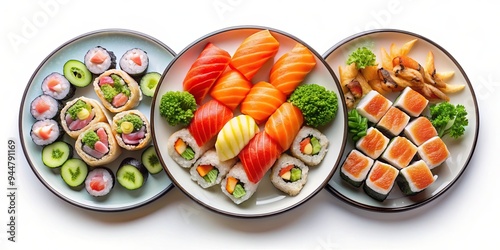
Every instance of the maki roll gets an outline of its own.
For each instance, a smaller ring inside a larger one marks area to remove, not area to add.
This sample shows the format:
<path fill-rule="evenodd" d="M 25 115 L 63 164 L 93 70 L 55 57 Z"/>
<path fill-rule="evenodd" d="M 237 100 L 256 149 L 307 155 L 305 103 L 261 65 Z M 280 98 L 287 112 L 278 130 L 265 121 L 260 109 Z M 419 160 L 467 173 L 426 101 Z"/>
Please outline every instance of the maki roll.
<path fill-rule="evenodd" d="M 360 187 L 367 176 L 369 171 L 375 161 L 354 148 L 348 155 L 345 160 L 340 170 L 340 174 L 341 178 L 352 185 L 356 187 Z"/>
<path fill-rule="evenodd" d="M 84 63 L 88 70 L 92 73 L 98 75 L 103 73 L 107 70 L 112 69 L 116 67 L 116 57 L 113 52 L 106 49 L 100 46 L 95 46 L 97 47 L 92 48 L 85 54 L 84 59 Z"/>
<path fill-rule="evenodd" d="M 356 148 L 373 159 L 377 159 L 385 150 L 390 140 L 377 129 L 373 127 L 367 129 L 366 135 L 359 139 L 356 143 Z"/>
<path fill-rule="evenodd" d="M 430 121 L 427 117 L 422 116 L 413 120 L 405 127 L 404 132 L 405 136 L 411 140 L 415 145 L 419 146 L 426 141 L 433 137 L 438 135 L 437 131 Z"/>
<path fill-rule="evenodd" d="M 381 157 L 382 159 L 391 164 L 399 169 L 406 167 L 411 161 L 414 157 L 417 152 L 417 147 L 411 142 L 407 138 L 398 136 L 391 139 L 386 149 L 383 153 Z"/>
<path fill-rule="evenodd" d="M 173 133 L 169 138 L 167 142 L 167 147 L 168 153 L 173 160 L 180 166 L 184 168 L 190 168 L 200 156 L 209 149 L 209 145 L 199 146 L 194 138 L 188 129 L 184 128 L 180 130 Z"/>
<path fill-rule="evenodd" d="M 33 99 L 33 100 L 30 105 L 30 111 L 32 116 L 37 120 L 52 119 L 56 117 L 59 113 L 62 107 L 62 103 L 59 101 L 48 95 L 43 94 Z"/>
<path fill-rule="evenodd" d="M 43 93 L 52 97 L 57 100 L 66 100 L 74 96 L 76 90 L 75 86 L 71 84 L 65 76 L 57 72 L 53 72 L 44 78 L 42 82 L 41 87 Z"/>
<path fill-rule="evenodd" d="M 303 187 L 306 183 L 309 169 L 303 162 L 296 158 L 285 153 L 280 156 L 271 169 L 271 174 L 270 176 L 272 184 L 278 189 L 287 194 L 293 196 L 299 194 Z"/>
<path fill-rule="evenodd" d="M 240 115 L 233 118 L 227 122 L 219 132 L 215 143 L 215 147 L 218 157 L 221 161 L 225 161 L 236 157 L 240 152 L 248 143 L 255 135 L 255 134 L 259 132 L 259 128 L 256 123 L 254 119 L 250 116 L 246 115 Z"/>
<path fill-rule="evenodd" d="M 82 160 L 78 158 L 71 158 L 64 162 L 60 169 L 60 174 L 63 180 L 67 185 L 73 189 L 80 189 L 83 185 L 88 175 L 89 169 L 87 164 Z"/>
<path fill-rule="evenodd" d="M 424 110 L 429 102 L 425 97 L 410 87 L 406 87 L 396 99 L 394 102 L 394 106 L 400 108 L 408 114 L 413 117 L 417 117 L 421 115 Z"/>
<path fill-rule="evenodd" d="M 66 103 L 60 113 L 60 117 L 61 125 L 65 132 L 71 137 L 76 139 L 80 134 L 82 132 L 92 125 L 98 122 L 106 122 L 107 118 L 100 103 L 93 99 L 82 96 L 74 99 Z"/>
<path fill-rule="evenodd" d="M 257 189 L 259 182 L 255 183 L 250 181 L 241 162 L 239 162 L 234 165 L 226 176 L 221 182 L 221 189 L 224 194 L 228 197 L 236 204 L 240 204 L 250 198 L 254 194 Z"/>
<path fill-rule="evenodd" d="M 392 106 L 380 120 L 377 124 L 377 126 L 381 131 L 385 132 L 389 135 L 392 136 L 396 136 L 400 134 L 410 121 L 410 116 L 396 107 Z"/>
<path fill-rule="evenodd" d="M 190 174 L 192 180 L 197 182 L 202 188 L 207 188 L 219 184 L 236 162 L 236 158 L 230 159 L 225 161 L 221 161 L 218 156 L 216 151 L 214 149 L 210 149 L 203 154 L 195 163 L 190 169 Z"/>
<path fill-rule="evenodd" d="M 303 126 L 299 131 L 293 142 L 291 146 L 291 150 L 292 155 L 296 157 L 302 161 L 309 166 L 315 166 L 319 164 L 324 158 L 328 150 L 328 146 L 329 142 L 328 138 L 318 130 L 314 128 L 307 126 Z"/>
<path fill-rule="evenodd" d="M 121 69 L 127 73 L 132 76 L 137 76 L 141 75 L 145 73 L 149 65 L 149 58 L 146 52 L 139 48 L 134 48 L 125 52 L 122 56 L 119 63 Z"/>
<path fill-rule="evenodd" d="M 362 116 L 367 118 L 371 123 L 377 123 L 387 111 L 388 111 L 392 104 L 392 102 L 388 99 L 376 91 L 375 90 L 371 90 L 362 98 L 356 107 L 356 109 Z"/>
<path fill-rule="evenodd" d="M 96 167 L 90 171 L 85 179 L 85 188 L 88 193 L 92 196 L 97 197 L 106 196 L 111 191 L 114 186 L 115 182 L 114 174 L 109 168 L 105 167 Z"/>
<path fill-rule="evenodd" d="M 32 125 L 30 135 L 33 141 L 37 145 L 42 146 L 50 144 L 61 138 L 63 134 L 60 124 L 56 120 L 52 119 L 46 119 L 44 120 L 37 121 Z"/>
<path fill-rule="evenodd" d="M 413 163 L 407 167 L 401 170 L 397 178 L 397 183 L 401 190 L 405 195 L 414 195 L 422 191 L 431 185 L 437 179 L 437 175 L 433 175 L 431 171 L 427 165 L 422 159 Z"/>
<path fill-rule="evenodd" d="M 380 201 L 384 201 L 387 197 L 389 193 L 392 189 L 399 172 L 396 168 L 386 163 L 377 160 L 373 165 L 365 181 L 365 185 L 363 187 L 364 191 L 371 197 L 376 200 Z"/>
<path fill-rule="evenodd" d="M 86 130 L 79 135 L 75 143 L 75 149 L 77 153 L 88 165 L 93 167 L 108 164 L 114 161 L 121 153 L 121 149 L 118 145 L 112 133 L 111 128 L 107 123 L 99 122 L 92 125 Z"/>
<path fill-rule="evenodd" d="M 111 112 L 116 113 L 134 108 L 139 105 L 139 104 L 142 99 L 142 93 L 137 82 L 129 75 L 124 71 L 115 69 L 111 69 L 98 76 L 93 83 L 95 92 L 101 101 L 104 107 Z"/>
<path fill-rule="evenodd" d="M 117 114 L 113 117 L 112 126 L 112 130 L 115 137 L 119 145 L 123 148 L 129 150 L 138 150 L 144 148 L 150 144 L 152 136 L 151 135 L 151 130 L 149 122 L 145 115 L 138 110 L 127 110 L 129 111 L 124 111 Z"/>
<path fill-rule="evenodd" d="M 428 140 L 418 147 L 418 153 L 421 159 L 428 165 L 430 169 L 432 169 L 440 165 L 448 159 L 450 155 L 450 153 L 445 143 L 438 135 Z"/>
<path fill-rule="evenodd" d="M 140 161 L 132 157 L 128 157 L 123 160 L 120 165 L 116 173 L 116 177 L 121 186 L 129 190 L 135 190 L 141 188 L 147 180 L 149 175 L 148 171 Z"/>

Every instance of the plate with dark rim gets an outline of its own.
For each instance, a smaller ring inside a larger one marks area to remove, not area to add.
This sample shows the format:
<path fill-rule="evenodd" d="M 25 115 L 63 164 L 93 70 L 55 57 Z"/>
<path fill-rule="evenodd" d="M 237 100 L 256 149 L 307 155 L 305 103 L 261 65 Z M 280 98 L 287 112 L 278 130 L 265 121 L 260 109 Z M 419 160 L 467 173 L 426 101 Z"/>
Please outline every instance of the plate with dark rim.
<path fill-rule="evenodd" d="M 117 68 L 119 68 L 118 61 L 127 50 L 134 48 L 140 48 L 147 52 L 150 62 L 146 72 L 157 72 L 161 73 L 175 56 L 175 52 L 156 38 L 136 31 L 120 29 L 107 29 L 89 32 L 76 37 L 59 46 L 44 59 L 33 73 L 25 89 L 21 102 L 19 114 L 19 133 L 23 150 L 28 163 L 36 177 L 54 194 L 70 204 L 86 209 L 105 212 L 122 211 L 140 207 L 154 201 L 169 191 L 174 186 L 164 170 L 154 175 L 149 174 L 147 181 L 139 190 L 128 190 L 124 188 L 116 181 L 114 186 L 110 193 L 103 197 L 94 197 L 89 195 L 84 188 L 75 190 L 66 185 L 59 174 L 59 170 L 49 168 L 43 164 L 41 156 L 42 147 L 35 144 L 30 137 L 31 126 L 35 121 L 30 112 L 30 104 L 33 99 L 42 93 L 41 84 L 44 78 L 52 72 L 63 73 L 63 64 L 72 58 L 83 62 L 84 56 L 88 50 L 96 46 L 101 46 L 114 53 L 117 60 Z M 133 157 L 140 160 L 142 150 L 133 151 L 123 150 L 121 154 L 117 160 L 105 166 L 112 170 L 115 175 L 119 164 L 125 157 Z M 85 96 L 100 101 L 92 88 L 92 84 L 77 89 L 74 96 L 67 101 L 81 96 Z M 152 97 L 143 95 L 142 100 L 136 108 L 149 118 Z M 62 139 L 74 146 L 75 140 L 65 134 Z M 108 121 L 113 116 L 107 112 Z M 79 158 L 75 151 L 72 158 Z"/>
<path fill-rule="evenodd" d="M 349 184 L 340 177 L 340 165 L 326 187 L 334 196 L 347 203 L 356 207 L 369 210 L 383 212 L 396 212 L 410 210 L 421 206 L 433 201 L 452 188 L 466 169 L 474 153 L 479 131 L 479 110 L 473 88 L 465 72 L 456 59 L 440 45 L 425 37 L 408 31 L 391 29 L 381 29 L 368 31 L 356 34 L 341 41 L 329 49 L 323 56 L 334 72 L 338 75 L 340 66 L 345 66 L 348 56 L 359 47 L 366 47 L 372 50 L 377 57 L 377 61 L 381 66 L 381 47 L 389 53 L 391 44 L 395 44 L 397 48 L 414 39 L 418 39 L 407 55 L 421 64 L 425 65 L 428 52 L 432 50 L 435 60 L 435 65 L 437 72 L 454 72 L 453 77 L 446 83 L 453 84 L 462 84 L 466 87 L 460 92 L 449 94 L 451 104 L 463 104 L 468 113 L 469 124 L 466 128 L 464 135 L 458 139 L 453 139 L 447 136 L 443 138 L 451 155 L 444 163 L 432 170 L 433 174 L 437 176 L 436 182 L 415 196 L 405 196 L 396 183 L 385 201 L 380 202 L 370 197 L 364 192 L 362 187 L 356 188 Z M 348 153 L 355 147 L 349 133 L 341 165 L 345 159 Z M 422 115 L 429 115 L 428 107 Z M 388 97 L 397 98 L 397 93 Z"/>
<path fill-rule="evenodd" d="M 169 176 L 176 186 L 190 198 L 209 210 L 225 215 L 236 217 L 251 218 L 268 216 L 278 214 L 292 209 L 304 203 L 324 188 L 326 184 L 331 177 L 338 163 L 343 151 L 346 134 L 345 106 L 339 100 L 339 109 L 335 119 L 321 130 L 330 140 L 329 150 L 321 165 L 310 169 L 307 182 L 299 194 L 293 197 L 286 195 L 274 187 L 270 181 L 268 172 L 262 179 L 255 194 L 248 200 L 238 205 L 234 203 L 222 193 L 220 184 L 209 189 L 203 189 L 194 181 L 190 179 L 189 169 L 182 168 L 169 156 L 167 148 L 167 140 L 171 134 L 181 129 L 181 126 L 170 126 L 164 118 L 160 116 L 159 107 L 161 96 L 168 91 L 183 91 L 182 82 L 187 72 L 206 44 L 210 42 L 232 54 L 246 37 L 258 31 L 266 29 L 280 42 L 280 48 L 275 57 L 263 66 L 252 80 L 253 83 L 268 79 L 268 75 L 273 62 L 298 42 L 309 48 L 314 54 L 316 61 L 316 66 L 301 84 L 315 83 L 324 86 L 328 89 L 336 92 L 341 101 L 338 81 L 319 53 L 304 42 L 290 34 L 272 28 L 253 26 L 236 26 L 215 31 L 198 39 L 183 49 L 165 71 L 153 100 L 153 107 L 151 117 L 154 137 L 153 141 L 158 149 L 158 153 Z M 204 101 L 211 100 L 208 94 Z M 233 114 L 238 114 L 239 106 Z"/>

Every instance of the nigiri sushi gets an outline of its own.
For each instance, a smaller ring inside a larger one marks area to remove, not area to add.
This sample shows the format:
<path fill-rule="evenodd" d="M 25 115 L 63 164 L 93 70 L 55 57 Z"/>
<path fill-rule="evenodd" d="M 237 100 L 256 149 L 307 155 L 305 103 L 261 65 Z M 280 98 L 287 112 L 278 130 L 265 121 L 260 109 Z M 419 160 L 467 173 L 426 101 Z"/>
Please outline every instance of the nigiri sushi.
<path fill-rule="evenodd" d="M 382 154 L 381 158 L 399 169 L 406 167 L 411 161 L 417 152 L 417 148 L 414 144 L 404 137 L 399 136 L 392 138 L 383 154 Z"/>
<path fill-rule="evenodd" d="M 450 153 L 445 143 L 438 135 L 428 140 L 418 147 L 418 153 L 421 159 L 428 165 L 430 169 L 432 169 L 440 165 L 448 159 L 450 155 Z"/>
<path fill-rule="evenodd" d="M 411 121 L 405 128 L 404 131 L 405 136 L 418 146 L 433 137 L 438 135 L 437 131 L 428 118 L 424 116 L 421 116 Z"/>
<path fill-rule="evenodd" d="M 367 118 L 371 123 L 377 123 L 387 111 L 388 111 L 392 104 L 392 102 L 388 99 L 376 91 L 375 90 L 371 90 L 362 98 L 356 107 L 356 109 L 362 116 Z"/>
<path fill-rule="evenodd" d="M 230 109 L 235 110 L 237 106 L 241 103 L 248 93 L 253 86 L 251 82 L 245 78 L 242 74 L 237 71 L 233 70 L 228 70 L 219 77 L 214 84 L 210 93 L 212 98 L 219 101 L 223 104 L 229 107 Z"/>
<path fill-rule="evenodd" d="M 418 117 L 424 110 L 429 102 L 425 97 L 410 87 L 406 87 L 396 99 L 394 102 L 394 106 L 400 108 L 411 116 Z"/>
<path fill-rule="evenodd" d="M 254 136 L 247 145 L 243 148 L 238 156 L 248 176 L 248 179 L 253 183 L 258 183 L 266 173 L 270 169 L 281 154 L 282 150 L 278 143 L 276 142 L 263 131 L 261 131 Z"/>
<path fill-rule="evenodd" d="M 381 131 L 385 132 L 391 136 L 396 136 L 400 134 L 410 121 L 410 116 L 396 107 L 392 106 L 380 120 L 377 124 L 377 126 Z"/>
<path fill-rule="evenodd" d="M 285 102 L 271 115 L 265 124 L 265 132 L 273 139 L 280 144 L 280 146 L 283 150 L 287 150 L 290 146 L 301 128 L 303 123 L 303 116 L 301 111 L 296 107 L 289 102 Z"/>
<path fill-rule="evenodd" d="M 195 112 L 194 116 L 189 125 L 188 128 L 189 131 L 195 139 L 197 144 L 201 147 L 207 142 L 213 138 L 233 116 L 233 112 L 226 106 L 215 100 L 211 100 L 200 106 Z"/>
<path fill-rule="evenodd" d="M 245 147 L 255 134 L 259 132 L 259 128 L 255 122 L 253 118 L 247 115 L 240 115 L 233 118 L 226 123 L 217 135 L 217 139 L 215 143 L 215 147 L 218 157 L 220 161 L 225 161 L 233 158 L 237 156 L 241 150 Z"/>
<path fill-rule="evenodd" d="M 384 201 L 387 197 L 392 189 L 394 185 L 399 172 L 396 168 L 388 164 L 377 160 L 373 165 L 365 181 L 365 185 L 363 187 L 364 191 L 371 197 L 379 201 Z"/>
<path fill-rule="evenodd" d="M 430 169 L 427 165 L 422 159 L 413 163 L 407 167 L 401 170 L 397 178 L 397 183 L 401 190 L 405 195 L 414 195 L 422 191 L 431 185 L 437 179 L 437 175 L 433 175 Z"/>
<path fill-rule="evenodd" d="M 356 187 L 360 187 L 367 176 L 370 169 L 373 164 L 374 160 L 355 149 L 353 149 L 348 155 L 345 160 L 340 170 L 340 174 L 341 178 L 352 185 Z"/>
<path fill-rule="evenodd" d="M 261 124 L 281 106 L 286 100 L 286 96 L 272 85 L 269 82 L 262 81 L 255 84 L 245 98 L 241 104 L 241 113 L 249 115 L 254 118 L 257 124 Z"/>
<path fill-rule="evenodd" d="M 359 139 L 356 143 L 356 148 L 358 149 L 373 159 L 377 159 L 383 152 L 386 148 L 390 140 L 377 129 L 371 126 L 367 131 L 366 135 Z"/>

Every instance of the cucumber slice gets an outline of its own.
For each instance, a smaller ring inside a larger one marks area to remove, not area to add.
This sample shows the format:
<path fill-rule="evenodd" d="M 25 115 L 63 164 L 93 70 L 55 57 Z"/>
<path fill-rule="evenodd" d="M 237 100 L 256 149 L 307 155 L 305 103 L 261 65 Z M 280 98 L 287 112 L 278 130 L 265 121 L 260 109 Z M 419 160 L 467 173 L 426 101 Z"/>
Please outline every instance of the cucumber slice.
<path fill-rule="evenodd" d="M 133 158 L 130 157 L 123 160 L 118 169 L 116 174 L 117 180 L 123 187 L 129 190 L 133 190 L 138 189 L 143 186 L 147 179 L 148 175 L 148 171 L 141 162 Z"/>
<path fill-rule="evenodd" d="M 42 152 L 42 160 L 45 165 L 50 168 L 57 168 L 63 165 L 68 159 L 72 157 L 73 153 L 73 149 L 71 145 L 63 141 L 57 141 L 43 147 Z"/>
<path fill-rule="evenodd" d="M 73 159 L 69 159 L 61 166 L 60 173 L 60 174 L 65 183 L 69 186 L 73 188 L 79 187 L 79 186 L 83 184 L 88 174 L 88 167 L 86 163 L 82 160 L 77 158 L 71 158 Z"/>
<path fill-rule="evenodd" d="M 141 159 L 142 163 L 147 170 L 152 174 L 156 174 L 162 171 L 164 169 L 163 168 L 156 153 L 155 149 L 153 145 L 151 145 L 142 152 Z"/>
<path fill-rule="evenodd" d="M 77 87 L 84 87 L 90 84 L 92 80 L 92 74 L 87 68 L 84 64 L 83 62 L 76 60 L 69 60 L 64 64 L 63 69 L 63 73 L 70 83 Z"/>
<path fill-rule="evenodd" d="M 161 74 L 157 72 L 149 72 L 142 77 L 140 81 L 140 88 L 143 94 L 147 96 L 152 97 L 154 94 L 158 83 L 161 77 Z"/>

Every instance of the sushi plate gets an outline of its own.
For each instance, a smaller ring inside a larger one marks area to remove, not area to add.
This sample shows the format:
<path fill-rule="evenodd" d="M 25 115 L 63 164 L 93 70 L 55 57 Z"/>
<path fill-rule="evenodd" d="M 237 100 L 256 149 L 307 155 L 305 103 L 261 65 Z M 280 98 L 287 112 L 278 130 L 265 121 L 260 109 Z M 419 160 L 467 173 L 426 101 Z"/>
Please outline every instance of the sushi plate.
<path fill-rule="evenodd" d="M 339 100 L 339 109 L 335 119 L 321 130 L 331 142 L 328 153 L 320 165 L 310 170 L 306 184 L 299 194 L 293 197 L 286 195 L 273 186 L 270 180 L 269 173 L 262 178 L 256 191 L 251 198 L 238 205 L 232 202 L 227 196 L 222 193 L 220 185 L 214 186 L 205 190 L 190 178 L 189 169 L 182 168 L 168 155 L 167 140 L 171 134 L 183 128 L 179 126 L 170 126 L 164 118 L 160 116 L 159 107 L 161 96 L 168 91 L 181 91 L 183 80 L 188 70 L 208 42 L 212 42 L 232 55 L 245 38 L 258 31 L 266 29 L 280 42 L 279 50 L 275 57 L 262 67 L 252 80 L 253 84 L 261 80 L 268 80 L 270 70 L 274 61 L 291 48 L 298 42 L 304 44 L 313 52 L 317 63 L 315 67 L 308 75 L 302 84 L 315 83 L 335 92 L 340 100 L 342 94 L 337 80 L 333 73 L 319 54 L 301 40 L 284 32 L 266 27 L 250 26 L 236 26 L 215 31 L 200 38 L 182 50 L 164 72 L 153 100 L 153 108 L 151 114 L 153 136 L 153 143 L 157 146 L 159 156 L 170 178 L 179 189 L 196 202 L 214 212 L 234 217 L 251 218 L 268 216 L 278 214 L 292 209 L 307 201 L 317 193 L 323 189 L 333 174 L 343 152 L 346 135 L 346 107 Z M 239 106 L 234 112 L 235 116 L 239 114 Z M 211 97 L 208 94 L 204 101 L 208 101 Z"/>
<path fill-rule="evenodd" d="M 465 88 L 459 92 L 448 95 L 452 104 L 463 104 L 467 110 L 469 123 L 463 136 L 458 139 L 443 138 L 452 156 L 441 165 L 431 171 L 439 177 L 431 186 L 414 196 L 407 196 L 403 195 L 396 183 L 385 201 L 379 202 L 371 198 L 360 188 L 355 188 L 340 178 L 340 168 L 338 168 L 326 187 L 333 195 L 354 206 L 364 209 L 382 212 L 395 212 L 413 209 L 433 201 L 451 188 L 465 171 L 473 155 L 477 141 L 479 130 L 479 114 L 477 102 L 473 88 L 466 74 L 460 65 L 449 52 L 439 45 L 427 38 L 414 33 L 402 30 L 384 29 L 363 32 L 344 39 L 329 49 L 324 55 L 325 60 L 338 75 L 339 66 L 345 66 L 348 56 L 359 47 L 368 47 L 377 57 L 377 62 L 381 63 L 380 51 L 383 47 L 389 54 L 391 43 L 399 47 L 413 39 L 418 39 L 407 55 L 424 65 L 429 51 L 434 52 L 435 66 L 438 72 L 454 72 L 454 76 L 446 83 L 453 84 L 464 84 Z M 354 148 L 354 144 L 348 135 L 346 149 L 342 158 L 343 162 L 350 150 Z M 394 99 L 398 94 L 387 97 Z M 428 110 L 424 111 L 424 115 L 428 115 Z"/>
<path fill-rule="evenodd" d="M 31 168 L 40 181 L 53 193 L 62 199 L 78 207 L 92 210 L 108 212 L 128 210 L 142 206 L 156 200 L 172 188 L 173 184 L 164 171 L 150 176 L 141 188 L 133 191 L 127 190 L 116 182 L 110 193 L 103 197 L 96 198 L 89 195 L 85 189 L 74 190 L 65 184 L 57 170 L 50 169 L 43 164 L 41 154 L 42 147 L 37 145 L 31 140 L 30 133 L 31 126 L 35 121 L 30 112 L 30 102 L 37 96 L 42 94 L 41 83 L 46 76 L 53 72 L 62 73 L 64 63 L 72 58 L 82 61 L 85 54 L 92 47 L 101 46 L 113 52 L 118 59 L 128 50 L 134 48 L 141 48 L 147 52 L 150 62 L 147 72 L 157 72 L 161 73 L 175 56 L 175 52 L 158 40 L 148 35 L 136 31 L 119 29 L 107 29 L 89 32 L 74 38 L 61 45 L 57 48 L 44 59 L 32 75 L 25 90 L 21 103 L 19 115 L 19 132 L 25 156 Z M 121 160 L 128 157 L 140 158 L 142 150 L 134 151 L 122 150 L 121 154 L 117 160 L 108 166 L 115 174 Z M 99 100 L 93 89 L 92 83 L 86 87 L 78 88 L 71 100 L 78 97 L 83 96 Z M 142 100 L 137 108 L 149 118 L 149 114 L 152 98 L 143 95 Z M 62 138 L 74 146 L 75 140 L 66 135 Z M 107 112 L 108 121 L 113 117 Z M 72 157 L 79 158 L 75 151 Z"/>

